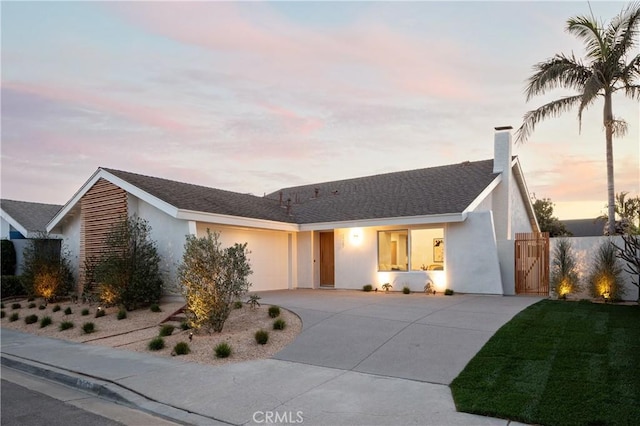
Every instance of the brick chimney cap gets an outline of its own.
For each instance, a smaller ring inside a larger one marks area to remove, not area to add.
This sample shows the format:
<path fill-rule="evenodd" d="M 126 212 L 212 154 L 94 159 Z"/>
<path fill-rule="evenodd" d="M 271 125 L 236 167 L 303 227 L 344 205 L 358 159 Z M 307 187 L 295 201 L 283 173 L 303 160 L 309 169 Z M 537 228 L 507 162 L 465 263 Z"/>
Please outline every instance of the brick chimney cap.
<path fill-rule="evenodd" d="M 499 127 L 498 127 L 493 128 L 497 131 L 511 130 L 514 128 L 511 126 L 501 126 Z"/>

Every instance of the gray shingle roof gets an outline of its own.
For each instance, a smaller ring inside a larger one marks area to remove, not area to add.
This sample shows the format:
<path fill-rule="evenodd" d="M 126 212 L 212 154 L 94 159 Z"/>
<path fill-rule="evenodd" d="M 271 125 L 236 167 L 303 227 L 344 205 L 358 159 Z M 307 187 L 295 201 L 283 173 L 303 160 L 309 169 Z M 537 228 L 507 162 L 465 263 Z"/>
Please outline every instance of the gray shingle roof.
<path fill-rule="evenodd" d="M 595 218 L 597 219 L 585 219 L 563 220 L 561 221 L 565 226 L 568 231 L 575 237 L 600 236 L 604 235 L 604 231 L 605 221 L 601 219 Z"/>
<path fill-rule="evenodd" d="M 2 199 L 0 202 L 1 208 L 10 216 L 25 228 L 28 232 L 44 232 L 48 223 L 62 207 L 61 205 L 46 204 L 30 202 Z"/>
<path fill-rule="evenodd" d="M 291 199 L 293 212 L 297 223 L 307 223 L 341 221 L 457 213 L 463 212 L 469 205 L 497 176 L 493 171 L 493 160 L 480 161 L 369 176 L 351 179 L 287 188 L 268 195 L 271 199 L 279 199 L 281 191 L 284 200 Z M 315 189 L 319 191 L 316 199 Z"/>
<path fill-rule="evenodd" d="M 156 197 L 180 209 L 202 212 L 285 222 L 294 222 L 294 218 L 286 214 L 286 210 L 279 206 L 278 202 L 264 197 L 260 197 L 175 181 L 106 168 L 102 169 Z"/>
<path fill-rule="evenodd" d="M 384 174 L 287 188 L 262 197 L 243 194 L 105 168 L 102 169 L 180 209 L 301 224 L 311 223 L 459 213 L 463 212 L 497 176 L 493 171 L 493 160 L 487 160 Z M 291 208 L 288 215 L 284 206 L 291 199 Z M 281 206 L 280 199 L 281 192 L 283 202 Z"/>

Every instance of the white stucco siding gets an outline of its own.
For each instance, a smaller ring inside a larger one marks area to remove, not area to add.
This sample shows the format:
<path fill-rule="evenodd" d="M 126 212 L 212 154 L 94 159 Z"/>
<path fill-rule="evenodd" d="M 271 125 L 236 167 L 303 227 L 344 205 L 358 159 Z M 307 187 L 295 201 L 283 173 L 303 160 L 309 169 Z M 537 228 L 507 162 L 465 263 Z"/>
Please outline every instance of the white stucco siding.
<path fill-rule="evenodd" d="M 136 214 L 141 218 L 146 220 L 151 228 L 150 236 L 156 243 L 157 249 L 161 259 L 160 267 L 163 278 L 165 294 L 179 294 L 177 278 L 177 268 L 182 259 L 184 245 L 188 231 L 188 221 L 173 218 L 145 201 L 141 200 L 129 195 L 128 206 L 128 214 L 132 216 Z"/>
<path fill-rule="evenodd" d="M 533 232 L 533 229 L 531 225 L 523 197 L 527 197 L 527 194 L 522 194 L 518 185 L 511 185 L 511 230 L 512 232 L 511 239 L 515 239 L 515 233 L 525 233 Z M 512 171 L 512 177 L 515 183 L 515 177 Z"/>
<path fill-rule="evenodd" d="M 297 242 L 296 246 L 297 256 L 297 288 L 314 288 L 314 260 L 313 253 L 314 253 L 313 238 L 314 234 L 310 231 L 297 233 Z"/>
<path fill-rule="evenodd" d="M 253 273 L 249 276 L 249 280 L 252 284 L 249 291 L 258 291 L 282 289 L 296 286 L 295 280 L 296 274 L 295 265 L 290 264 L 289 258 L 295 248 L 295 236 L 289 237 L 290 233 L 283 231 L 273 231 L 230 227 L 221 225 L 197 222 L 197 236 L 206 235 L 207 228 L 211 230 L 220 232 L 220 240 L 223 247 L 229 247 L 236 243 L 248 243 L 247 248 L 250 252 L 249 259 Z"/>
<path fill-rule="evenodd" d="M 491 193 L 490 192 L 482 201 L 473 211 L 490 211 L 493 207 L 493 197 Z"/>
<path fill-rule="evenodd" d="M 448 224 L 445 230 L 446 285 L 455 291 L 465 293 L 496 294 L 503 294 L 497 247 L 492 214 L 491 212 L 470 212 L 464 222 Z"/>
<path fill-rule="evenodd" d="M 75 282 L 77 283 L 79 278 L 79 272 L 80 246 L 81 224 L 81 214 L 78 212 L 65 221 L 61 229 L 61 236 L 63 240 L 62 245 L 62 249 L 66 251 L 74 277 Z"/>
<path fill-rule="evenodd" d="M 363 285 L 371 284 L 375 287 L 377 283 L 377 228 L 368 227 L 370 228 L 351 228 L 337 229 L 334 231 L 335 275 L 335 288 L 346 289 L 362 289 Z"/>

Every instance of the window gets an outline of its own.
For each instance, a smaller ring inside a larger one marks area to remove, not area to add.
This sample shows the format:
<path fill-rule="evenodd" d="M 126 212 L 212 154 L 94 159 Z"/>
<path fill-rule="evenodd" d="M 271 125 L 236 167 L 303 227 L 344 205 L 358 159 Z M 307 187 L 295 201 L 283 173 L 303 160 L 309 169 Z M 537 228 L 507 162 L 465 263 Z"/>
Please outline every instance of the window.
<path fill-rule="evenodd" d="M 378 269 L 381 271 L 407 271 L 408 267 L 408 230 L 396 230 L 394 231 L 378 231 Z"/>
<path fill-rule="evenodd" d="M 444 270 L 444 230 L 440 228 L 431 228 L 427 229 L 378 231 L 378 271 L 405 271 L 410 270 L 414 271 L 427 270 Z"/>

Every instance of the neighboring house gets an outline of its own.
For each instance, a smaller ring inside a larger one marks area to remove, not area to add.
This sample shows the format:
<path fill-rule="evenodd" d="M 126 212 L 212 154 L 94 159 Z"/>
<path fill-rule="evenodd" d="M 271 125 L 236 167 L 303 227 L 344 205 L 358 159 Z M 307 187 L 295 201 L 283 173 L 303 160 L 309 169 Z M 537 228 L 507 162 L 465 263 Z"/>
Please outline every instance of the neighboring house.
<path fill-rule="evenodd" d="M 598 218 L 593 219 L 585 219 L 563 220 L 561 221 L 572 236 L 579 237 L 602 236 L 604 233 L 605 220 Z"/>
<path fill-rule="evenodd" d="M 46 204 L 2 199 L 0 202 L 0 238 L 10 240 L 14 243 L 14 247 L 16 251 L 16 275 L 22 274 L 23 252 L 30 239 L 40 237 L 45 233 L 47 224 L 63 206 L 59 205 Z"/>
<path fill-rule="evenodd" d="M 397 291 L 407 284 L 414 291 L 422 291 L 428 279 L 441 291 L 448 287 L 459 292 L 495 294 L 515 294 L 513 240 L 515 233 L 539 231 L 519 161 L 511 155 L 511 128 L 497 128 L 494 144 L 495 160 L 479 161 L 287 188 L 264 197 L 242 194 L 100 167 L 50 222 L 46 229 L 64 236 L 81 282 L 84 261 L 100 252 L 102 241 L 111 224 L 124 215 L 136 215 L 147 220 L 152 228 L 152 237 L 157 243 L 166 280 L 175 284 L 177 266 L 181 260 L 186 234 L 204 236 L 207 230 L 220 231 L 223 245 L 227 246 L 237 242 L 249 242 L 252 290 L 332 287 L 342 289 L 361 289 L 366 283 L 379 287 L 389 281 Z"/>

